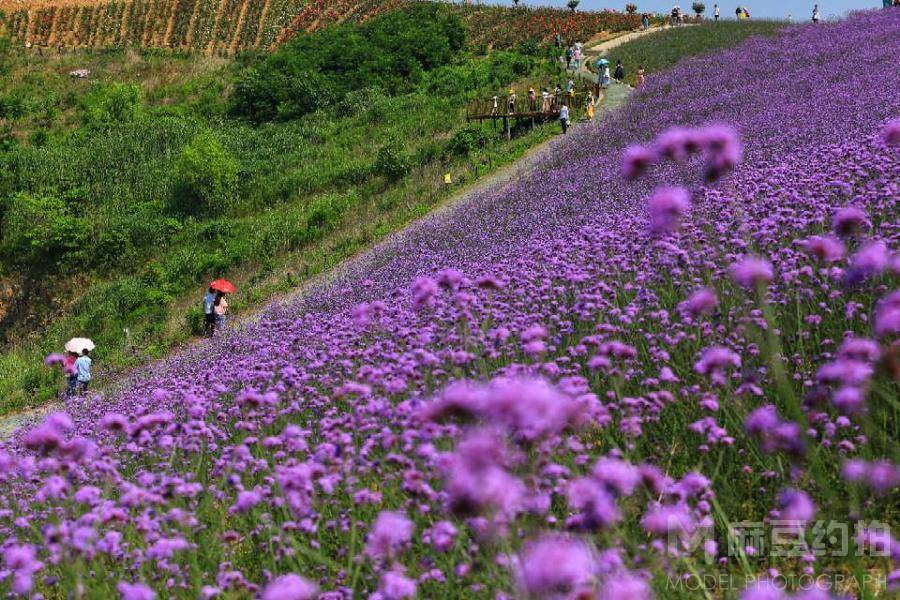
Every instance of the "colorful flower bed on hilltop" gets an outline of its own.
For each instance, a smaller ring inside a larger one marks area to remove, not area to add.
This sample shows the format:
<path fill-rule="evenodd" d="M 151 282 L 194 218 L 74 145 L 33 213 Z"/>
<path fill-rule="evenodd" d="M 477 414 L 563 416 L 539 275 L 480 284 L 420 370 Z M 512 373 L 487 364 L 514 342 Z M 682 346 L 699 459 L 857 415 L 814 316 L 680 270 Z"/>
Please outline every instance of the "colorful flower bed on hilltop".
<path fill-rule="evenodd" d="M 872 593 L 897 584 L 900 545 L 882 525 L 898 526 L 898 416 L 900 237 L 900 74 L 892 66 L 900 48 L 900 13 L 883 11 L 825 27 L 801 27 L 654 75 L 615 120 L 578 129 L 555 146 L 554 158 L 520 183 L 430 219 L 348 267 L 299 302 L 273 307 L 261 320 L 206 347 L 161 363 L 115 398 L 77 400 L 0 451 L 2 584 L 14 592 L 134 598 L 174 597 L 349 598 L 354 591 L 379 597 L 649 598 L 704 581 L 731 582 L 707 594 L 763 598 L 828 598 L 828 590 L 780 591 L 785 576 L 845 574 Z M 778 559 L 759 543 L 737 543 L 729 525 L 741 521 L 781 527 L 779 540 L 792 540 L 798 556 Z M 812 545 L 818 521 L 850 524 L 850 555 Z"/>
<path fill-rule="evenodd" d="M 601 32 L 617 32 L 634 30 L 640 26 L 640 16 L 610 10 L 574 12 L 562 9 L 544 8 L 453 5 L 449 7 L 460 15 L 467 28 L 467 40 L 472 47 L 482 49 L 488 46 L 497 49 L 513 48 L 525 43 L 543 45 L 552 44 L 558 33 L 566 43 L 585 42 Z M 339 23 L 348 21 L 363 22 L 383 12 L 408 4 L 410 0 L 370 0 L 363 2 L 356 0 L 329 1 L 319 0 L 310 3 L 295 17 L 291 25 L 282 32 L 280 42 L 289 39 L 300 32 L 310 32 Z"/>
<path fill-rule="evenodd" d="M 524 7 L 515 9 L 485 6 L 458 7 L 468 30 L 470 43 L 476 47 L 511 48 L 527 42 L 542 44 L 552 44 L 558 33 L 566 43 L 586 42 L 601 32 L 618 32 L 634 30 L 640 27 L 640 16 L 628 14 L 612 10 L 574 12 L 561 9 Z"/>

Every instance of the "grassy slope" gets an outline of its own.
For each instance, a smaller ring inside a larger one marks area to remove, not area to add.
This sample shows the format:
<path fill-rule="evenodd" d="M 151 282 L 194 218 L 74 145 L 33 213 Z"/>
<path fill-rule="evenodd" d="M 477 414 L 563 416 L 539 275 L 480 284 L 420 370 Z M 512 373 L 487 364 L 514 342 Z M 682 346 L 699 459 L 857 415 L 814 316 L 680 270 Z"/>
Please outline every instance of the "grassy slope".
<path fill-rule="evenodd" d="M 9 54 L 6 77 L 0 90 L 5 98 L 25 98 L 24 114 L 8 123 L 7 136 L 19 140 L 35 167 L 17 175 L 16 188 L 64 188 L 74 180 L 89 187 L 85 217 L 98 235 L 143 230 L 144 239 L 110 248 L 114 268 L 104 273 L 75 272 L 47 278 L 46 286 L 26 303 L 43 305 L 7 332 L 11 341 L 0 358 L 0 412 L 40 403 L 58 390 L 55 375 L 40 367 L 40 358 L 76 332 L 94 336 L 103 348 L 97 352 L 101 369 L 120 369 L 166 353 L 173 345 L 189 340 L 198 317 L 195 298 L 205 278 L 227 274 L 242 287 L 231 306 L 238 312 L 299 284 L 425 213 L 455 191 L 442 185 L 443 172 L 451 171 L 457 187 L 513 160 L 557 130 L 553 125 L 526 133 L 508 143 L 497 139 L 473 158 L 447 158 L 441 152 L 448 138 L 463 125 L 461 100 L 419 93 L 393 98 L 372 98 L 372 110 L 349 116 L 317 114 L 291 122 L 255 127 L 224 117 L 223 97 L 237 66 L 225 60 L 157 52 L 126 51 L 95 54 L 38 57 Z M 194 132 L 211 128 L 239 163 L 239 193 L 244 209 L 210 219 L 173 219 L 164 213 L 176 153 Z M 97 89 L 122 82 L 141 85 L 141 115 L 129 123 L 95 129 L 83 127 L 84 109 Z M 371 172 L 376 150 L 388 139 L 400 140 L 417 165 L 406 179 L 393 184 Z M 553 72 L 538 60 L 532 69 L 530 83 L 546 82 Z M 93 73 L 89 81 L 69 78 L 69 70 L 86 67 Z"/>

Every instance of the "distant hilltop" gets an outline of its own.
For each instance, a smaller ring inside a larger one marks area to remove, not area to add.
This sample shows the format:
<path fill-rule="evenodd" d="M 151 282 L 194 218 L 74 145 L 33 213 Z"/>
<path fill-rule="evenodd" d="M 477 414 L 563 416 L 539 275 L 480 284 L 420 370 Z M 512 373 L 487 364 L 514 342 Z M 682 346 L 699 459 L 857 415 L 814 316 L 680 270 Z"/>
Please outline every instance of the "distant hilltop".
<path fill-rule="evenodd" d="M 151 47 L 193 51 L 213 55 L 232 55 L 240 51 L 270 48 L 299 34 L 346 22 L 362 22 L 379 14 L 409 4 L 408 0 L 0 0 L 0 29 L 15 45 L 40 48 L 60 48 Z M 639 26 L 639 16 L 612 11 L 573 13 L 563 9 L 541 8 L 533 9 L 459 5 L 451 8 L 462 12 L 470 33 L 470 42 L 480 46 L 502 47 L 521 42 L 525 37 L 537 43 L 546 43 L 558 33 L 583 39 L 601 31 L 623 31 Z"/>

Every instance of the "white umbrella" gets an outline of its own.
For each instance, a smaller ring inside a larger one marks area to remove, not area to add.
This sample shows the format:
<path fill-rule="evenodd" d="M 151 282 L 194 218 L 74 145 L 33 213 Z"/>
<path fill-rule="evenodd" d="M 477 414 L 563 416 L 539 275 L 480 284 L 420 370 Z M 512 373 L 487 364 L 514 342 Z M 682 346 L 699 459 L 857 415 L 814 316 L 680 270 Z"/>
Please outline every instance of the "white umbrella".
<path fill-rule="evenodd" d="M 87 349 L 87 350 L 91 351 L 96 347 L 93 341 L 87 338 L 74 338 L 65 343 L 65 351 L 72 352 L 78 354 L 82 354 L 83 350 Z"/>

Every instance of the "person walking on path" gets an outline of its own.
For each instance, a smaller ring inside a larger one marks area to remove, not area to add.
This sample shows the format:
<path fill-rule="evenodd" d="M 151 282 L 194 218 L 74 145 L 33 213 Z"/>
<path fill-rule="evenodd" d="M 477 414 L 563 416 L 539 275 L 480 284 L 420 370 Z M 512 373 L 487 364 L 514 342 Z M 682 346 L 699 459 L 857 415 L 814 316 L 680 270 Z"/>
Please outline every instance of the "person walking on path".
<path fill-rule="evenodd" d="M 718 4 L 714 4 L 714 9 L 713 13 L 715 22 L 716 21 L 718 21 L 720 17 L 720 8 L 719 10 Z"/>
<path fill-rule="evenodd" d="M 66 377 L 67 382 L 66 397 L 68 398 L 74 396 L 76 392 L 77 382 L 77 371 L 75 364 L 78 358 L 78 354 L 74 352 L 67 352 L 63 360 L 63 371 Z"/>
<path fill-rule="evenodd" d="M 228 303 L 225 294 L 221 292 L 218 292 L 214 304 L 214 309 L 216 324 L 216 329 L 220 331 L 224 330 L 228 308 Z"/>
<path fill-rule="evenodd" d="M 602 74 L 601 85 L 604 89 L 609 87 L 611 83 L 610 70 L 608 64 L 604 64 Z"/>
<path fill-rule="evenodd" d="M 557 48 L 561 48 L 562 46 L 562 38 L 560 33 L 555 34 L 555 44 Z"/>
<path fill-rule="evenodd" d="M 818 24 L 820 20 L 820 13 L 819 9 L 818 4 L 815 4 L 812 13 L 812 21 L 814 24 Z"/>
<path fill-rule="evenodd" d="M 645 71 L 642 65 L 639 65 L 638 69 L 636 73 L 636 87 L 642 86 L 645 81 Z"/>
<path fill-rule="evenodd" d="M 214 304 L 216 296 L 216 291 L 211 287 L 209 287 L 203 299 L 204 305 L 204 334 L 208 337 L 212 337 L 215 327 L 215 323 Z"/>
<path fill-rule="evenodd" d="M 559 119 L 563 135 L 568 133 L 567 132 L 569 125 L 569 109 L 567 105 L 563 104 L 560 109 L 560 114 Z"/>
<path fill-rule="evenodd" d="M 582 52 L 580 43 L 576 43 L 573 54 L 574 63 L 574 70 L 578 71 L 581 67 L 581 62 Z"/>
<path fill-rule="evenodd" d="M 621 59 L 617 59 L 616 65 L 613 77 L 618 81 L 621 82 L 624 80 L 625 76 L 624 67 L 623 67 Z"/>
<path fill-rule="evenodd" d="M 586 110 L 587 120 L 593 120 L 595 111 L 595 101 L 593 93 L 589 92 L 587 93 Z"/>
<path fill-rule="evenodd" d="M 642 26 L 644 30 L 648 30 L 650 26 L 650 19 L 648 14 L 644 13 L 642 16 Z"/>
<path fill-rule="evenodd" d="M 569 70 L 571 69 L 571 64 L 573 56 L 573 51 L 571 46 L 568 46 L 565 52 L 566 69 Z"/>
<path fill-rule="evenodd" d="M 86 393 L 92 378 L 92 360 L 89 355 L 90 351 L 85 348 L 82 352 L 81 356 L 76 359 L 74 364 L 76 372 L 76 379 L 79 390 L 82 394 Z"/>

